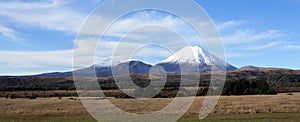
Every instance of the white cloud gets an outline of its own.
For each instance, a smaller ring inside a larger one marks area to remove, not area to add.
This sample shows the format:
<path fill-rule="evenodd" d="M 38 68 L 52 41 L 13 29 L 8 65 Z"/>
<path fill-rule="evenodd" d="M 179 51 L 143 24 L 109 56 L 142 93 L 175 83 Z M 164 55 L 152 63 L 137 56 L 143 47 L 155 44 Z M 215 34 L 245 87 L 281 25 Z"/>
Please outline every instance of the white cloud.
<path fill-rule="evenodd" d="M 272 42 L 270 43 L 258 46 L 247 48 L 245 49 L 248 50 L 257 50 L 269 48 L 282 44 L 282 42 Z"/>
<path fill-rule="evenodd" d="M 76 9 L 69 7 L 69 3 L 67 3 L 71 1 L 51 0 L 47 0 L 49 1 L 30 2 L 12 1 L 6 1 L 0 2 L 0 6 L 1 10 L 0 12 L 0 16 L 2 23 L 10 23 L 14 22 L 14 24 L 17 24 L 21 26 L 38 27 L 44 29 L 60 31 L 71 32 L 77 32 L 86 14 L 82 13 L 83 12 L 76 11 Z"/>
<path fill-rule="evenodd" d="M 216 26 L 219 28 L 222 40 L 224 41 L 225 47 L 227 53 L 227 57 L 230 58 L 235 58 L 239 57 L 240 58 L 244 57 L 264 55 L 266 52 L 259 52 L 259 55 L 257 51 L 257 50 L 266 49 L 270 49 L 274 50 L 274 47 L 279 47 L 288 42 L 278 42 L 278 40 L 288 40 L 288 36 L 286 34 L 279 30 L 270 29 L 268 30 L 249 29 L 249 27 L 247 27 L 247 21 L 229 21 L 221 23 L 220 23 Z"/>
<path fill-rule="evenodd" d="M 222 38 L 226 44 L 239 44 L 252 42 L 259 41 L 265 41 L 271 39 L 275 39 L 284 35 L 278 30 L 269 30 L 261 32 L 257 32 L 252 30 L 241 30 L 241 29 L 233 33 L 225 35 L 224 34 Z"/>
<path fill-rule="evenodd" d="M 236 58 L 249 57 L 253 57 L 262 56 L 263 54 L 264 53 L 256 52 L 255 53 L 249 52 L 227 52 L 226 57 L 227 58 Z"/>
<path fill-rule="evenodd" d="M 300 49 L 300 45 L 283 45 L 283 49 L 294 50 L 299 50 Z"/>
<path fill-rule="evenodd" d="M 71 50 L 64 50 L 60 51 L 30 51 L 26 52 L 20 51 L 0 51 L 0 62 L 3 62 L 8 64 L 8 65 L 20 67 L 41 67 L 45 66 L 60 67 L 71 67 L 72 65 L 72 57 L 73 51 Z"/>
<path fill-rule="evenodd" d="M 225 31 L 230 28 L 234 28 L 239 26 L 240 25 L 244 24 L 246 22 L 242 21 L 225 21 L 227 22 L 222 22 L 216 25 L 218 30 L 221 31 Z"/>
<path fill-rule="evenodd" d="M 18 37 L 20 34 L 20 33 L 10 28 L 5 27 L 1 25 L 0 26 L 0 36 L 4 37 L 11 41 L 16 41 Z"/>
<path fill-rule="evenodd" d="M 154 26 L 159 26 L 171 29 L 178 32 L 182 33 L 186 33 L 192 31 L 192 28 L 184 21 L 179 18 L 169 15 L 165 13 L 162 13 L 154 11 L 147 12 L 145 11 L 141 11 L 143 12 L 132 13 L 134 14 L 130 17 L 124 18 L 114 23 L 110 28 L 106 34 L 106 36 L 119 36 L 125 34 L 130 31 L 133 31 L 133 29 L 137 29 L 137 27 Z M 151 32 L 156 32 L 154 31 L 153 31 Z"/>

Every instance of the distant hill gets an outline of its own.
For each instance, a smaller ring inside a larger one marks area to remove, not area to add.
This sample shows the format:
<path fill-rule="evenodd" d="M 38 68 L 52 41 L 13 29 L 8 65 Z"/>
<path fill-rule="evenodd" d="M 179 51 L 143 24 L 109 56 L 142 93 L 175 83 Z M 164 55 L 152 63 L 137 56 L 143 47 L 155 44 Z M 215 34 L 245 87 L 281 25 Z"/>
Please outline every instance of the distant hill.
<path fill-rule="evenodd" d="M 266 69 L 262 67 L 258 67 L 250 65 L 249 66 L 245 66 L 238 69 L 236 70 L 259 70 Z"/>
<path fill-rule="evenodd" d="M 241 71 L 252 70 L 257 71 L 257 70 L 272 71 L 276 71 L 274 70 L 279 71 L 291 71 L 291 69 L 281 68 L 267 67 L 258 67 L 250 65 L 249 66 L 245 66 L 238 69 L 236 70 L 243 70 Z M 295 69 L 294 71 L 296 71 Z"/>
<path fill-rule="evenodd" d="M 40 74 L 36 75 L 32 75 L 34 76 L 38 76 L 51 77 L 57 76 L 64 77 L 69 76 L 73 76 L 72 71 L 68 71 L 70 72 L 59 72 L 45 73 Z"/>

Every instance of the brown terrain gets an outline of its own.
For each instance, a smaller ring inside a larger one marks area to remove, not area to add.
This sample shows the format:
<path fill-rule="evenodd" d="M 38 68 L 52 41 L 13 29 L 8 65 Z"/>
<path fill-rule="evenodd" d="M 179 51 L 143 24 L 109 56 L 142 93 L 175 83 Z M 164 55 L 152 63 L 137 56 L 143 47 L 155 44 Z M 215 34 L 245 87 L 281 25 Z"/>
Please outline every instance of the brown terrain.
<path fill-rule="evenodd" d="M 283 93 L 276 95 L 260 95 L 238 96 L 222 96 L 219 101 L 217 105 L 211 114 L 247 114 L 270 113 L 287 113 L 285 112 L 294 113 L 300 113 L 300 93 Z M 0 98 L 0 106 L 2 110 L 0 111 L 0 115 L 86 115 L 88 114 L 78 98 L 72 97 L 65 97 L 61 98 L 49 98 L 27 99 L 10 99 Z M 108 98 L 113 104 L 122 109 L 129 112 L 142 114 L 143 113 L 150 113 L 159 110 L 168 104 L 173 98 L 163 98 L 141 99 L 122 99 Z M 199 108 L 200 108 L 205 97 L 197 97 L 195 101 L 186 114 L 198 114 Z M 101 99 L 98 100 L 101 101 Z"/>

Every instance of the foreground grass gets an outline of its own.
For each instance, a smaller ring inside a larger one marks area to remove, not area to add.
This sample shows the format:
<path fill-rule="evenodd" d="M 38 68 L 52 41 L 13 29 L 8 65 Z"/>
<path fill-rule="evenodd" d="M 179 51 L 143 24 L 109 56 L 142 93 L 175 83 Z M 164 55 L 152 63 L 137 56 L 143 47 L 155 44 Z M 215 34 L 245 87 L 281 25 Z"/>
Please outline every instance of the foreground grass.
<path fill-rule="evenodd" d="M 0 115 L 0 122 L 42 122 L 40 121 L 47 122 L 96 122 L 96 120 L 91 116 L 85 115 L 87 116 L 81 115 L 32 115 L 34 116 L 28 115 L 18 115 L 20 116 L 15 115 L 11 116 L 12 115 Z"/>
<path fill-rule="evenodd" d="M 229 122 L 234 121 L 251 122 L 255 121 L 264 122 L 300 122 L 300 113 L 269 113 L 265 114 L 242 114 L 222 115 L 213 115 L 208 117 L 204 120 L 201 121 L 208 122 L 216 122 L 214 121 L 221 122 Z M 96 120 L 91 117 L 91 116 L 77 115 L 40 115 L 36 116 L 26 115 L 13 116 L 7 115 L 0 115 L 0 121 L 3 122 L 38 122 L 42 121 L 47 122 L 96 122 Z M 179 122 L 194 122 L 199 121 L 197 116 L 195 115 L 186 115 L 179 120 Z"/>
<path fill-rule="evenodd" d="M 239 121 L 246 122 L 300 122 L 300 113 L 265 113 L 263 114 L 240 114 L 222 115 L 214 115 L 210 116 L 203 120 L 201 121 L 208 122 L 236 122 L 234 121 L 241 122 Z M 199 121 L 198 118 L 198 116 L 194 115 L 188 115 L 183 117 L 178 121 L 181 122 L 194 122 Z"/>

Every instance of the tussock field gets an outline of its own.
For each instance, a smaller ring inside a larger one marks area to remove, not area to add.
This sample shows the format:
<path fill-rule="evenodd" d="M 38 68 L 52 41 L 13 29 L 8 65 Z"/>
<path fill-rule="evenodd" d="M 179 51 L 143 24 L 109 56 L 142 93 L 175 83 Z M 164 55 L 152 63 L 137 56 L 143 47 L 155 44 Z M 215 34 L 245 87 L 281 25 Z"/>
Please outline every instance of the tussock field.
<path fill-rule="evenodd" d="M 293 119 L 300 120 L 300 93 L 292 93 L 289 95 L 286 93 L 275 95 L 260 95 L 238 96 L 222 96 L 219 102 L 216 107 L 213 111 L 208 119 L 215 118 L 227 119 L 233 116 L 240 115 L 236 117 L 243 117 L 243 116 L 252 118 L 270 115 L 278 114 L 291 113 L 287 114 L 293 118 Z M 0 105 L 1 109 L 0 114 L 0 119 L 1 121 L 20 118 L 24 120 L 38 118 L 47 120 L 52 117 L 56 119 L 58 118 L 53 116 L 61 117 L 67 119 L 68 116 L 74 116 L 79 117 L 85 120 L 94 121 L 85 109 L 78 98 L 63 97 L 62 99 L 56 98 L 49 98 L 27 99 L 10 99 L 0 98 Z M 117 99 L 111 98 L 110 101 L 117 106 L 122 109 L 129 112 L 134 113 L 142 114 L 143 113 L 150 113 L 159 110 L 168 104 L 173 98 L 165 98 L 143 99 Z M 195 101 L 186 114 L 183 120 L 197 120 L 196 116 L 200 108 L 205 97 L 197 97 Z"/>

